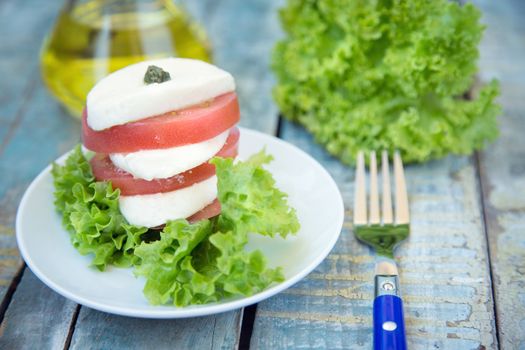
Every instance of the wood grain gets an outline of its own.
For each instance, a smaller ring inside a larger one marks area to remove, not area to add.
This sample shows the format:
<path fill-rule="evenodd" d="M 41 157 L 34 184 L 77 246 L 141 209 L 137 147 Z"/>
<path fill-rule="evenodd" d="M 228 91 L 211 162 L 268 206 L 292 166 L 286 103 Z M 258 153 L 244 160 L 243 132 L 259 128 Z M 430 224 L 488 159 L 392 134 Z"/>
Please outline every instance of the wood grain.
<path fill-rule="evenodd" d="M 474 164 L 470 158 L 449 157 L 442 160 L 406 168 L 411 210 L 411 237 L 396 251 L 400 264 L 402 290 L 405 307 L 409 349 L 443 348 L 460 349 L 497 348 L 485 237 Z M 316 158 L 329 170 L 342 191 L 347 209 L 346 220 L 340 239 L 329 257 L 308 277 L 287 291 L 259 304 L 251 344 L 254 349 L 272 349 L 291 348 L 370 349 L 374 259 L 370 249 L 357 242 L 352 233 L 351 214 L 351 203 L 353 196 L 353 169 L 344 166 L 321 149 L 301 127 L 285 122 L 282 129 L 282 137 Z"/>
<path fill-rule="evenodd" d="M 71 349 L 83 349 L 95 347 L 99 349 L 143 349 L 153 346 L 157 349 L 231 349 L 235 347 L 238 337 L 238 333 L 231 330 L 240 330 L 240 312 L 215 315 L 210 317 L 200 317 L 176 320 L 150 320 L 117 316 L 99 312 L 83 307 L 80 312 L 71 344 Z"/>
<path fill-rule="evenodd" d="M 35 349 L 36 345 L 40 349 L 60 349 L 64 347 L 73 314 L 76 308 L 76 304 L 64 298 L 60 297 L 53 291 L 41 283 L 30 270 L 26 270 L 20 285 L 6 314 L 0 329 L 0 347 L 4 349 Z"/>
<path fill-rule="evenodd" d="M 492 266 L 500 344 L 502 349 L 525 349 L 525 168 L 525 102 L 523 98 L 525 89 L 525 40 L 525 23 L 522 18 L 525 13 L 525 2 L 518 0 L 495 2 L 486 0 L 475 2 L 484 11 L 484 21 L 488 26 L 485 37 L 481 47 L 482 53 L 480 64 L 483 79 L 487 80 L 494 76 L 499 77 L 502 94 L 500 100 L 504 112 L 500 119 L 501 133 L 499 140 L 489 147 L 479 157 L 481 175 Z"/>
<path fill-rule="evenodd" d="M 3 177 L 2 185 L 6 190 L 0 198 L 1 223 L 11 231 L 11 235 L 2 236 L 1 246 L 16 246 L 14 231 L 15 214 L 19 199 L 30 182 L 49 162 L 72 147 L 79 139 L 79 123 L 63 113 L 61 109 L 49 96 L 37 75 L 35 91 L 27 101 L 16 128 L 0 157 L 0 171 Z M 0 334 L 0 344 L 9 344 L 12 349 L 24 348 L 31 349 L 41 341 L 43 348 L 59 348 L 63 346 L 69 331 L 69 327 L 76 304 L 68 301 L 49 289 L 33 276 L 27 269 L 12 298 L 2 323 L 3 333 Z M 3 264 L 0 268 L 3 278 L 13 278 L 10 271 Z M 20 265 L 18 251 L 14 250 L 12 259 L 18 262 L 9 268 L 13 269 Z M 9 254 L 2 252 L 2 261 L 9 262 Z"/>
<path fill-rule="evenodd" d="M 57 12 L 60 2 L 53 2 L 37 11 L 34 9 L 40 5 L 37 0 L 21 2 L 17 4 L 13 1 L 5 1 L 0 4 L 0 35 L 1 39 L 0 46 L 0 73 L 2 78 L 0 81 L 0 154 L 6 144 L 8 135 L 13 131 L 24 107 L 24 102 L 28 99 L 35 87 L 35 75 L 38 75 L 38 61 L 32 58 L 38 55 L 39 49 L 47 29 Z M 28 18 L 27 22 L 18 20 L 20 18 Z"/>
<path fill-rule="evenodd" d="M 46 150 L 40 155 L 34 154 L 24 154 L 22 149 L 18 151 L 14 151 L 8 147 L 9 142 L 14 136 L 26 112 L 27 106 L 26 102 L 31 99 L 35 90 L 38 61 L 33 58 L 38 56 L 39 46 L 43 38 L 46 28 L 51 24 L 59 5 L 51 3 L 38 11 L 33 10 L 38 1 L 10 2 L 3 1 L 0 7 L 0 61 L 0 127 L 0 173 L 2 177 L 0 184 L 0 301 L 4 300 L 13 279 L 19 270 L 22 263 L 17 251 L 14 233 L 14 220 L 16 208 L 23 191 L 29 180 L 40 170 L 41 164 L 37 158 L 45 162 Z M 22 164 L 23 169 L 19 171 L 14 171 L 16 164 Z M 16 19 L 21 16 L 28 19 L 27 24 Z M 32 164 L 33 159 L 37 161 Z"/>

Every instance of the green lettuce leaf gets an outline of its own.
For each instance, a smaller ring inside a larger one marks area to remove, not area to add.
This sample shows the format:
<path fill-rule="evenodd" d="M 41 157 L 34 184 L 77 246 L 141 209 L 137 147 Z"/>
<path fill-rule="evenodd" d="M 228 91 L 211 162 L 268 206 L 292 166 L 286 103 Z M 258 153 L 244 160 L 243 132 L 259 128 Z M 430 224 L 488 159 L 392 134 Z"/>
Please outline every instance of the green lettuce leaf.
<path fill-rule="evenodd" d="M 141 240 L 141 235 L 146 232 L 147 228 L 129 225 L 121 214 L 118 206 L 119 190 L 112 188 L 111 183 L 105 182 L 95 182 L 90 165 L 82 151 L 80 146 L 77 146 L 68 157 L 64 165 L 60 166 L 54 163 L 52 167 L 55 190 L 55 206 L 61 214 L 64 227 L 69 231 L 72 244 L 83 255 L 93 254 L 92 265 L 103 271 L 110 264 L 124 267 L 131 266 L 134 248 Z"/>
<path fill-rule="evenodd" d="M 202 304 L 220 300 L 229 297 L 243 295 L 251 295 L 262 290 L 272 283 L 282 281 L 283 277 L 280 268 L 272 269 L 267 268 L 265 259 L 260 251 L 246 252 L 244 248 L 247 242 L 246 235 L 233 232 L 222 233 L 218 232 L 212 233 L 212 221 L 206 220 L 193 224 L 181 219 L 169 223 L 161 234 L 161 240 L 149 243 L 143 243 L 135 249 L 135 254 L 140 259 L 136 267 L 135 273 L 146 278 L 144 293 L 152 305 L 165 304 L 170 302 L 177 306 L 184 306 L 192 304 Z"/>
<path fill-rule="evenodd" d="M 248 253 L 243 249 L 247 241 L 245 237 L 237 232 L 231 231 L 224 233 L 220 232 L 212 235 L 209 240 L 212 245 L 218 250 L 219 254 L 216 260 L 216 265 L 219 275 L 217 278 L 217 284 L 226 296 L 233 295 L 251 295 L 264 289 L 270 284 L 274 282 L 279 282 L 284 280 L 281 268 L 271 269 L 266 269 L 266 260 L 263 254 L 258 250 Z"/>
<path fill-rule="evenodd" d="M 160 235 L 160 240 L 148 243 L 143 243 L 135 249 L 135 255 L 140 259 L 136 265 L 135 274 L 146 277 L 146 283 L 143 292 L 152 304 L 164 304 L 171 300 L 178 305 L 186 305 L 200 300 L 204 301 L 203 297 L 213 295 L 215 291 L 213 282 L 201 277 L 191 266 L 191 254 L 197 245 L 211 234 L 211 224 L 209 220 L 204 220 L 194 224 L 190 224 L 185 220 L 175 220 L 167 223 Z"/>
<path fill-rule="evenodd" d="M 270 172 L 264 169 L 263 165 L 272 161 L 273 157 L 261 151 L 245 161 L 236 163 L 230 158 L 215 158 L 210 161 L 215 165 L 218 179 L 218 198 L 221 205 L 221 223 L 228 222 L 234 225 L 236 232 L 248 233 L 253 232 L 272 237 L 278 233 L 285 238 L 288 233 L 294 233 L 298 231 L 299 227 L 295 209 L 289 207 L 286 200 L 287 195 L 275 187 L 275 182 Z"/>
<path fill-rule="evenodd" d="M 346 163 L 353 163 L 358 150 L 399 149 L 405 161 L 421 161 L 444 156 L 449 153 L 468 154 L 495 139 L 498 133 L 496 117 L 501 110 L 494 102 L 499 90 L 496 80 L 483 87 L 477 97 L 467 101 L 461 98 L 472 85 L 477 68 L 478 46 L 484 29 L 480 22 L 480 12 L 471 4 L 460 5 L 454 1 L 442 0 L 422 1 L 414 0 L 370 1 L 366 0 L 346 1 L 329 0 L 325 1 L 289 0 L 281 12 L 281 21 L 286 34 L 285 38 L 276 45 L 273 57 L 273 68 L 279 81 L 274 91 L 275 100 L 286 117 L 305 126 L 328 151 Z"/>

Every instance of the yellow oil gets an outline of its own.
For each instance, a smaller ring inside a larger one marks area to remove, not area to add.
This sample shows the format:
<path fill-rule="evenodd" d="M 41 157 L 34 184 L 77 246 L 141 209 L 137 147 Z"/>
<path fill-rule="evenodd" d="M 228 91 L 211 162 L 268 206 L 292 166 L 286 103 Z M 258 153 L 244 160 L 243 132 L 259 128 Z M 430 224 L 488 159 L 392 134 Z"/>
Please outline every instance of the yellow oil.
<path fill-rule="evenodd" d="M 212 61 L 209 46 L 202 29 L 189 19 L 185 12 L 170 1 L 93 0 L 68 3 L 59 16 L 54 29 L 44 44 L 41 55 L 41 66 L 43 78 L 47 86 L 56 97 L 74 116 L 79 117 L 84 106 L 87 94 L 95 83 L 110 73 L 130 64 L 149 59 L 172 56 L 193 58 Z"/>

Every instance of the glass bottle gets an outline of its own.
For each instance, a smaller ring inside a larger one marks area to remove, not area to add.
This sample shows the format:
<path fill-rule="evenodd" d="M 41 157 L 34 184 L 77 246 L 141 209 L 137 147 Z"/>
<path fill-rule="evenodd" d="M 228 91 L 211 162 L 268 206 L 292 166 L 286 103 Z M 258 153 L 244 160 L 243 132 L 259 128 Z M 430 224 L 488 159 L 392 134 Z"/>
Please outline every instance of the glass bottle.
<path fill-rule="evenodd" d="M 58 18 L 54 28 L 44 43 L 41 54 L 41 68 L 44 81 L 53 94 L 74 116 L 79 117 L 84 106 L 86 95 L 96 82 L 110 73 L 123 67 L 142 60 L 172 56 L 193 58 L 210 61 L 212 56 L 203 29 L 190 19 L 184 9 L 169 0 L 67 0 Z"/>

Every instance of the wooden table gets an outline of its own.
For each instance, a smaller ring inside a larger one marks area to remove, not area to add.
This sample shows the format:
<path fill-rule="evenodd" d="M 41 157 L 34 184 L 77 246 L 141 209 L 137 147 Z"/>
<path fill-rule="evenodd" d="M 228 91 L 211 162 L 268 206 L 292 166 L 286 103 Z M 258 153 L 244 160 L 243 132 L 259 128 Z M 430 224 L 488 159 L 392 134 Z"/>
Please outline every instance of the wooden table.
<path fill-rule="evenodd" d="M 281 120 L 269 93 L 274 82 L 268 66 L 271 49 L 280 32 L 276 14 L 281 1 L 255 0 L 214 0 L 186 1 L 191 11 L 205 24 L 214 45 L 216 63 L 235 75 L 241 100 L 242 125 L 276 135 L 300 147 L 321 162 L 336 180 L 345 198 L 346 220 L 340 240 L 328 258 L 310 275 L 292 288 L 255 306 L 214 316 L 180 320 L 145 320 L 110 315 L 78 305 L 60 296 L 41 283 L 23 263 L 16 247 L 14 224 L 18 203 L 26 187 L 40 170 L 79 141 L 79 123 L 65 114 L 45 89 L 39 76 L 38 57 L 39 48 L 63 1 L 0 0 L 0 301 L 0 349 L 66 348 L 127 349 L 162 348 L 226 349 L 250 346 L 255 349 L 321 348 L 371 349 L 371 314 L 373 258 L 369 249 L 357 243 L 351 231 L 351 202 L 353 190 L 353 169 L 342 165 L 322 150 L 302 128 Z M 501 138 L 484 151 L 469 157 L 451 157 L 407 168 L 413 226 L 409 242 L 398 251 L 406 311 L 407 331 L 410 349 L 525 349 L 525 125 L 525 3 L 520 0 L 475 0 L 484 12 L 488 28 L 481 47 L 480 77 L 484 81 L 496 76 L 501 82 Z"/>

